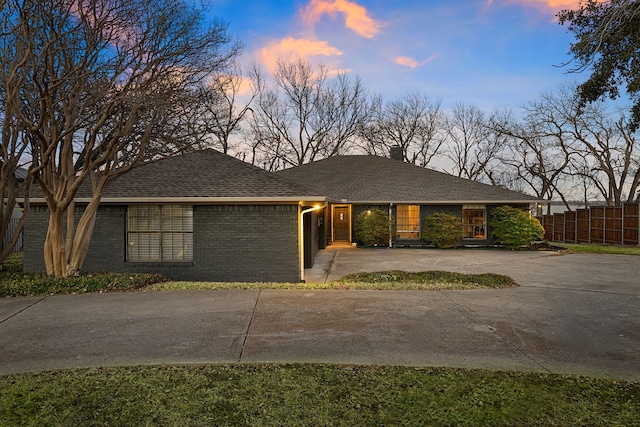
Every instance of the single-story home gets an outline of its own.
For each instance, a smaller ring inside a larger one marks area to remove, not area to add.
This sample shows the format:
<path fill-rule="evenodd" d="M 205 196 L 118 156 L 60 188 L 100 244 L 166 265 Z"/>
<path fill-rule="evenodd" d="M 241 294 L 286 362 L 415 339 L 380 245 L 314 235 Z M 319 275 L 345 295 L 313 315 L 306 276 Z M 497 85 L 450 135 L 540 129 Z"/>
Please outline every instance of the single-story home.
<path fill-rule="evenodd" d="M 274 173 L 269 172 L 213 150 L 205 150 L 163 159 L 141 166 L 115 180 L 104 193 L 83 271 L 144 272 L 161 273 L 172 279 L 218 281 L 281 281 L 296 282 L 304 279 L 304 269 L 313 266 L 315 252 L 331 244 L 353 242 L 353 228 L 358 214 L 374 207 L 386 208 L 396 219 L 396 233 L 391 245 L 411 245 L 420 241 L 421 221 L 430 213 L 443 211 L 456 214 L 463 219 L 464 243 L 490 244 L 488 224 L 491 207 L 506 204 L 527 208 L 538 200 L 524 194 L 452 176 L 392 159 L 373 156 L 338 156 Z M 43 198 L 31 197 L 31 211 L 24 228 L 24 271 L 44 271 L 43 248 L 48 222 L 48 209 Z M 90 198 L 90 193 L 82 189 L 76 196 L 77 217 Z"/>
<path fill-rule="evenodd" d="M 303 221 L 314 210 L 325 205 L 327 198 L 264 170 L 213 150 L 205 150 L 164 159 L 140 166 L 115 180 L 105 191 L 97 214 L 95 227 L 82 271 L 142 272 L 159 273 L 176 280 L 229 281 L 274 281 L 297 282 L 303 279 L 302 253 Z M 30 213 L 24 228 L 24 270 L 39 272 L 45 271 L 43 245 L 47 232 L 49 212 L 44 200 L 32 194 Z M 90 200 L 90 194 L 84 187 L 76 196 L 77 216 Z"/>
<path fill-rule="evenodd" d="M 367 155 L 336 156 L 281 171 L 275 174 L 305 186 L 317 193 L 326 195 L 331 201 L 325 211 L 324 219 L 326 235 L 321 236 L 318 244 L 320 248 L 333 243 L 355 243 L 353 231 L 358 214 L 374 208 L 388 210 L 395 220 L 395 234 L 389 243 L 393 246 L 407 246 L 420 245 L 424 218 L 438 211 L 453 214 L 462 219 L 463 236 L 460 244 L 469 245 L 492 245 L 490 225 L 491 211 L 494 207 L 506 205 L 527 209 L 540 200 L 522 193 L 454 176 L 408 163 L 402 161 L 402 151 L 395 155 L 392 147 L 391 158 Z"/>

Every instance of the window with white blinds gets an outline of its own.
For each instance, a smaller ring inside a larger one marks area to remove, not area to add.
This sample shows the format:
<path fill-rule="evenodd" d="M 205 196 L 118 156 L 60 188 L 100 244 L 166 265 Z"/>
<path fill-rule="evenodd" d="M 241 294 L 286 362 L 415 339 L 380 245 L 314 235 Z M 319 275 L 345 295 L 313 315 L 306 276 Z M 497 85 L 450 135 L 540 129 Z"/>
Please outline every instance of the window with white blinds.
<path fill-rule="evenodd" d="M 142 205 L 128 207 L 128 215 L 127 240 L 128 241 L 127 260 L 132 262 L 173 261 L 191 261 L 193 257 L 193 207 L 188 205 Z"/>

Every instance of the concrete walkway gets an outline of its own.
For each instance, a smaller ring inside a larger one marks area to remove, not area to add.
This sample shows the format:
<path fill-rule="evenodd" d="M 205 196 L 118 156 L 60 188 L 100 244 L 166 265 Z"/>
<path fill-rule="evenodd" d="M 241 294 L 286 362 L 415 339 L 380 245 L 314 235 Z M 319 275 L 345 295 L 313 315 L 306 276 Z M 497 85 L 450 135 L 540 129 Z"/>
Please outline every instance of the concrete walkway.
<path fill-rule="evenodd" d="M 640 257 L 605 255 L 564 255 L 551 252 L 515 252 L 482 250 L 334 249 L 320 252 L 316 268 L 307 271 L 307 280 L 326 281 L 354 271 L 397 269 L 503 273 L 511 276 L 522 286 L 500 290 L 446 291 L 216 291 L 119 293 L 0 299 L 0 374 L 39 370 L 110 365 L 279 362 L 314 362 L 446 366 L 582 374 L 640 381 Z"/>

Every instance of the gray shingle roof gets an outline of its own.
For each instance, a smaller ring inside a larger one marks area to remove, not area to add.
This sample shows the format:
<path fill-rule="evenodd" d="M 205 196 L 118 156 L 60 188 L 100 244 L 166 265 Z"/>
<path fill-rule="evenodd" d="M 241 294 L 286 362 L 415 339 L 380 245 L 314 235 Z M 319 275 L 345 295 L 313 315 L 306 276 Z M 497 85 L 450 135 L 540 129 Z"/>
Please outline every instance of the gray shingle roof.
<path fill-rule="evenodd" d="M 338 156 L 277 172 L 277 175 L 306 186 L 319 193 L 337 200 L 344 200 L 351 203 L 376 202 L 456 203 L 491 202 L 534 202 L 538 199 L 522 193 L 461 178 L 399 161 L 381 157 L 357 155 L 353 156 Z"/>
<path fill-rule="evenodd" d="M 320 199 L 319 195 L 308 189 L 266 171 L 214 150 L 210 149 L 167 158 L 138 167 L 118 178 L 108 186 L 103 195 L 103 200 L 113 199 L 156 198 L 214 198 L 237 199 L 279 199 L 286 200 L 299 198 L 304 199 L 315 198 Z M 88 197 L 89 193 L 81 190 L 76 197 L 81 198 Z"/>

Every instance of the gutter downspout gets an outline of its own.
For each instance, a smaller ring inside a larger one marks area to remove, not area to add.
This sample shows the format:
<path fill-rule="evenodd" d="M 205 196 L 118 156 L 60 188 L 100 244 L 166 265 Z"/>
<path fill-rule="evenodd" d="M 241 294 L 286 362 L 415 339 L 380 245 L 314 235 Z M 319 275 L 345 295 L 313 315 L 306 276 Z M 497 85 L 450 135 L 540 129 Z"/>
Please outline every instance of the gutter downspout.
<path fill-rule="evenodd" d="M 329 202 L 324 202 L 323 206 L 318 206 L 308 209 L 302 210 L 302 202 L 300 202 L 298 212 L 299 210 L 299 237 L 298 241 L 299 251 L 300 278 L 300 282 L 305 282 L 304 273 L 304 215 L 309 213 L 315 211 L 326 208 Z"/>
<path fill-rule="evenodd" d="M 392 216 L 392 211 L 393 203 L 390 203 L 389 206 L 388 214 L 389 222 L 389 248 L 392 248 L 393 239 L 392 232 L 392 228 L 393 228 L 391 220 Z"/>

